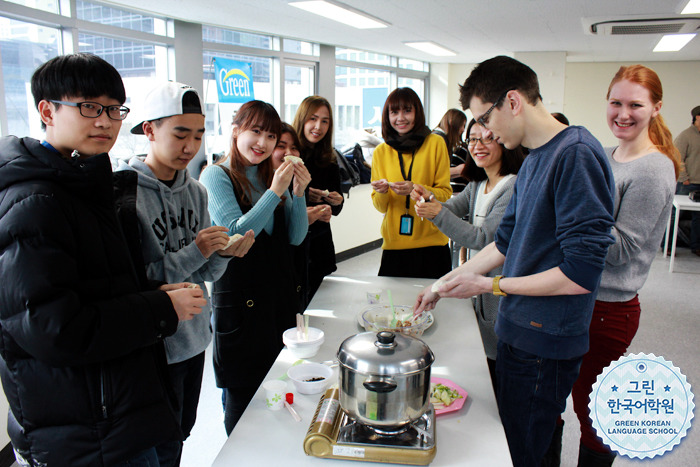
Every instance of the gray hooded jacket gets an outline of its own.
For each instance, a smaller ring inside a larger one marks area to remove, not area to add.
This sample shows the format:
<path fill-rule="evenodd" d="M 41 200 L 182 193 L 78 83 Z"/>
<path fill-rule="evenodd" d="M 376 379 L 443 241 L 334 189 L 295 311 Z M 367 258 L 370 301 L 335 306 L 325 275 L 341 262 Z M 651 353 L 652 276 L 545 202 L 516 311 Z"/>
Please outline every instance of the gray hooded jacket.
<path fill-rule="evenodd" d="M 145 156 L 134 156 L 127 162 L 119 161 L 117 171 L 130 170 L 138 172 L 137 209 L 142 253 L 148 278 L 169 283 L 188 282 L 198 283 L 203 290 L 208 303 L 201 313 L 189 321 L 181 321 L 175 334 L 164 340 L 169 364 L 185 361 L 203 352 L 211 340 L 210 318 L 211 312 L 205 281 L 211 282 L 219 279 L 225 271 L 230 258 L 214 253 L 207 260 L 194 242 L 199 231 L 212 225 L 208 211 L 208 199 L 206 190 L 199 182 L 190 177 L 187 170 L 178 171 L 173 186 L 169 187 L 158 180 L 144 161 Z"/>

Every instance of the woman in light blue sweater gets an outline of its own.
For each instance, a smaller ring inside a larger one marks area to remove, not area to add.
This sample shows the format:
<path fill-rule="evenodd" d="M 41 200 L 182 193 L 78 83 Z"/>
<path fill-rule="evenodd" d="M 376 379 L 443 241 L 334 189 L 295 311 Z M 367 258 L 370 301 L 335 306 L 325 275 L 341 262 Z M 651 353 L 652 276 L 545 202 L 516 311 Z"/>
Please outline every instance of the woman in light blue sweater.
<path fill-rule="evenodd" d="M 231 260 L 224 275 L 215 282 L 212 298 L 214 337 L 214 363 L 217 386 L 224 389 L 225 429 L 230 433 L 283 346 L 281 333 L 294 325 L 299 300 L 300 283 L 294 272 L 291 245 L 299 245 L 306 236 L 308 225 L 304 192 L 311 178 L 304 165 L 286 161 L 274 172 L 270 158 L 281 132 L 281 121 L 274 107 L 261 101 L 250 101 L 240 108 L 233 121 L 233 143 L 230 153 L 215 165 L 204 170 L 200 178 L 209 195 L 209 210 L 213 224 L 227 227 L 231 233 L 243 233 L 252 228 L 255 234 L 255 242 L 245 257 Z"/>
<path fill-rule="evenodd" d="M 581 425 L 581 435 L 578 466 L 611 466 L 616 455 L 597 436 L 590 419 L 588 405 L 592 387 L 602 370 L 625 353 L 638 328 L 641 309 L 638 298 L 638 292 L 645 282 L 652 262 L 659 248 L 667 220 L 670 215 L 676 180 L 679 172 L 679 154 L 673 144 L 671 134 L 659 113 L 662 105 L 662 86 L 657 74 L 652 70 L 641 65 L 621 67 L 611 82 L 607 96 L 607 120 L 612 133 L 618 138 L 619 146 L 605 149 L 615 178 L 614 221 L 612 232 L 615 242 L 609 247 L 589 331 L 589 350 L 583 357 L 579 376 L 571 391 L 575 409 Z"/>

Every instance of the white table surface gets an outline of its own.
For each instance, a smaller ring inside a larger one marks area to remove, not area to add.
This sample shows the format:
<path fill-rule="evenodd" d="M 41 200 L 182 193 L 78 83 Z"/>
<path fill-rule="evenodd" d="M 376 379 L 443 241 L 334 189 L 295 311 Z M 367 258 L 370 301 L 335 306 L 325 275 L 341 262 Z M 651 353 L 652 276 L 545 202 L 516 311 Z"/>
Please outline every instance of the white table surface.
<path fill-rule="evenodd" d="M 459 411 L 438 416 L 436 422 L 437 454 L 431 466 L 512 466 L 504 431 L 499 417 L 480 336 L 470 300 L 442 299 L 434 311 L 435 321 L 422 337 L 436 355 L 430 375 L 450 379 L 468 392 L 467 401 Z M 324 459 L 307 456 L 303 450 L 303 441 L 321 395 L 300 395 L 295 393 L 294 406 L 303 419 L 297 423 L 286 409 L 271 411 L 264 405 L 264 391 L 260 388 L 215 460 L 213 466 L 358 466 L 358 462 L 333 459 Z M 310 315 L 310 326 L 325 330 L 325 341 L 318 354 L 308 361 L 320 362 L 334 359 L 339 346 L 345 338 L 363 331 L 356 322 L 356 316 L 366 305 L 366 291 L 379 288 L 392 290 L 394 304 L 412 305 L 418 292 L 433 281 L 426 279 L 415 279 L 376 277 L 353 278 L 329 276 L 324 281 L 306 313 Z M 284 348 L 265 379 L 275 379 L 285 374 L 287 370 L 297 359 Z M 292 382 L 288 381 L 289 392 L 294 392 Z M 388 465 L 364 462 L 364 465 Z"/>
<path fill-rule="evenodd" d="M 668 244 L 670 235 L 671 217 L 674 217 L 674 224 L 672 244 L 669 268 L 669 272 L 673 272 L 679 222 L 680 218 L 680 212 L 684 210 L 696 211 L 700 211 L 700 202 L 691 201 L 688 195 L 674 195 L 673 205 L 675 208 L 675 216 L 670 216 L 667 223 L 666 234 L 666 238 L 664 246 L 664 253 L 668 251 Z"/>

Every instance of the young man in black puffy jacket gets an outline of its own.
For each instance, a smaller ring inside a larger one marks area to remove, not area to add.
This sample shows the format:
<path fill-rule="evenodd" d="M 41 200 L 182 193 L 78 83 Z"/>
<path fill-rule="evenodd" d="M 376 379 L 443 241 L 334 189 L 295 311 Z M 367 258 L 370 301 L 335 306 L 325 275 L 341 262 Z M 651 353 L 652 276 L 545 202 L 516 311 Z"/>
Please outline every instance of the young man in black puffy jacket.
<path fill-rule="evenodd" d="M 166 395 L 162 338 L 175 332 L 179 320 L 191 319 L 205 304 L 201 289 L 187 288 L 187 284 L 162 285 L 159 290 L 146 290 L 136 271 L 115 210 L 109 152 L 129 111 L 125 106 L 125 90 L 119 73 L 103 59 L 87 53 L 56 57 L 38 68 L 31 79 L 32 92 L 47 136 L 44 141 L 10 136 L 0 139 L 0 276 L 5 281 L 0 291 L 0 376 L 10 407 L 8 431 L 20 465 L 79 466 L 120 465 L 155 458 L 155 447 L 179 429 Z"/>

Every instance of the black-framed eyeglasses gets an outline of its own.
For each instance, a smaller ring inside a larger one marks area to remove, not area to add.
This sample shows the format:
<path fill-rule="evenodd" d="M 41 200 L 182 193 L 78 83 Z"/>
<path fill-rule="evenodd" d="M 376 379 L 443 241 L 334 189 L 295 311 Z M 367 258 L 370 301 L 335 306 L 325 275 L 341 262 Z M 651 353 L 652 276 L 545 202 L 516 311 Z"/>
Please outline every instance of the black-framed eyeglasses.
<path fill-rule="evenodd" d="M 476 142 L 481 142 L 481 144 L 486 145 L 491 143 L 495 140 L 492 134 L 491 136 L 489 136 L 478 138 L 468 138 L 467 141 L 468 146 L 474 146 L 478 143 Z"/>
<path fill-rule="evenodd" d="M 107 115 L 110 119 L 120 121 L 125 120 L 130 111 L 129 107 L 118 105 L 108 106 L 104 106 L 96 102 L 87 101 L 79 102 L 60 101 L 56 100 L 50 100 L 50 102 L 57 104 L 65 105 L 78 108 L 82 116 L 88 118 L 97 118 L 102 114 L 105 109 L 107 109 Z"/>
<path fill-rule="evenodd" d="M 476 119 L 476 121 L 481 127 L 487 128 L 490 113 L 500 104 L 507 95 L 510 90 L 502 94 L 493 104 L 483 115 Z"/>

